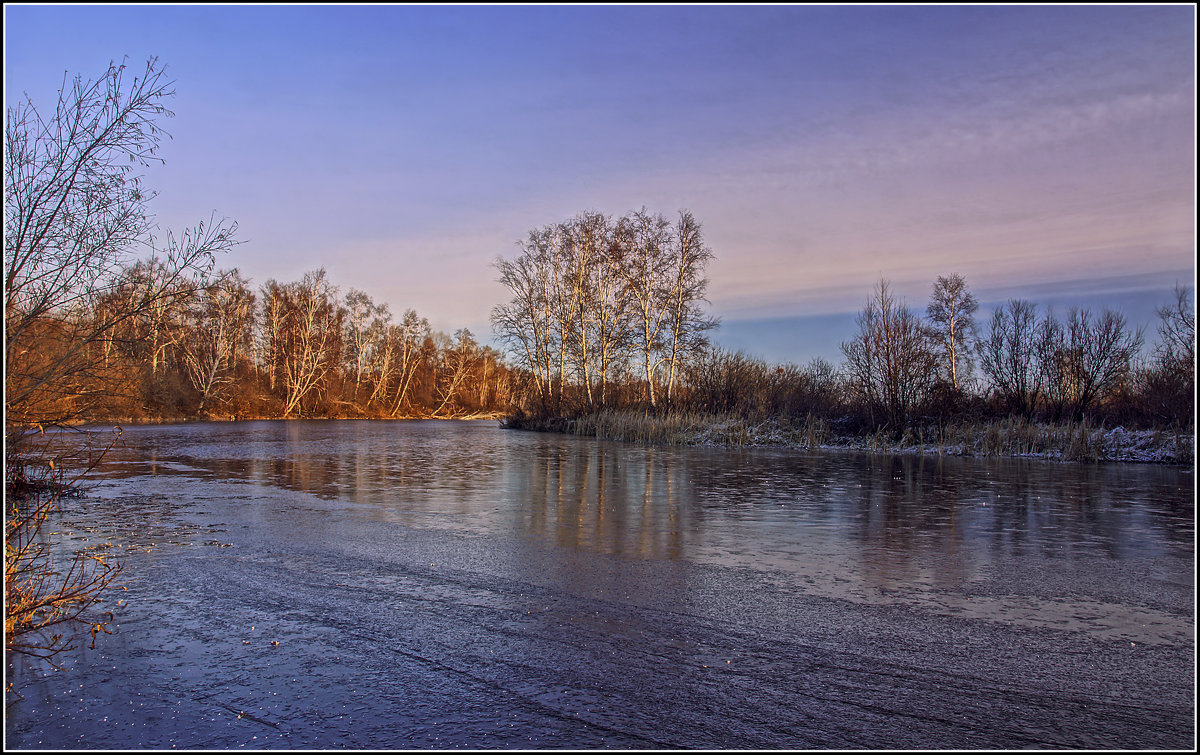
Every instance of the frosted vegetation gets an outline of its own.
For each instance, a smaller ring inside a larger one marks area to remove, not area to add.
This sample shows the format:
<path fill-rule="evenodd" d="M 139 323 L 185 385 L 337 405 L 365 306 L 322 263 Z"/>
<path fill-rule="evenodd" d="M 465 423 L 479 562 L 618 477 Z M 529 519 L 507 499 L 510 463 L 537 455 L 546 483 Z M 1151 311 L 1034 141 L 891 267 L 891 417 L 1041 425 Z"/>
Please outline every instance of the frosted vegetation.
<path fill-rule="evenodd" d="M 682 413 L 659 416 L 617 411 L 601 411 L 572 419 L 543 423 L 543 428 L 579 435 L 652 444 L 747 447 L 758 446 L 814 450 L 841 450 L 959 456 L 1006 456 L 1082 462 L 1142 462 L 1180 464 L 1194 464 L 1194 434 L 1178 430 L 1129 430 L 1123 427 L 1108 428 L 1092 426 L 1085 420 L 1073 423 L 1043 424 L 1019 418 L 977 424 L 948 426 L 940 430 L 909 430 L 899 439 L 881 430 L 873 434 L 835 434 L 825 420 L 813 417 L 800 424 L 776 417 L 757 421 L 735 416 Z"/>

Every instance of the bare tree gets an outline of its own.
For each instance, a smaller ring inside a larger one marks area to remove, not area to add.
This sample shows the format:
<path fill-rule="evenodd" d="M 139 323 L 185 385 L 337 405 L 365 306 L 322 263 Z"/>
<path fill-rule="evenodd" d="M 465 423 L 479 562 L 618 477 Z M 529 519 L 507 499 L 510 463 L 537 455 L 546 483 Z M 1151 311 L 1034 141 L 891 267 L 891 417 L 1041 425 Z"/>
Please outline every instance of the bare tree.
<path fill-rule="evenodd" d="M 582 282 L 586 277 L 579 266 L 572 263 L 575 257 L 574 242 L 569 223 L 560 223 L 543 228 L 541 252 L 545 256 L 548 273 L 545 279 L 547 286 L 545 300 L 548 307 L 550 327 L 557 354 L 555 358 L 559 399 L 561 403 L 569 371 L 574 371 L 577 363 L 573 352 L 577 351 L 582 335 L 577 333 L 577 315 L 582 288 Z M 580 281 L 580 288 L 573 285 L 576 281 Z"/>
<path fill-rule="evenodd" d="M 371 357 L 372 341 L 372 323 L 379 313 L 377 306 L 368 294 L 358 289 L 351 289 L 343 298 L 343 306 L 346 313 L 345 322 L 345 334 L 346 356 L 350 368 L 353 372 L 355 385 L 354 398 L 356 400 L 365 369 Z"/>
<path fill-rule="evenodd" d="M 978 343 L 981 368 L 1001 397 L 1015 409 L 1027 415 L 1033 411 L 1040 393 L 1042 372 L 1037 359 L 1038 327 L 1037 306 L 1028 300 L 1012 300 L 994 312 L 988 337 Z"/>
<path fill-rule="evenodd" d="M 7 111 L 5 153 L 5 246 L 6 416 L 9 428 L 69 420 L 83 413 L 96 383 L 81 379 L 96 367 L 92 355 L 113 329 L 129 320 L 147 315 L 185 291 L 202 288 L 217 253 L 232 248 L 236 226 L 208 221 L 178 236 L 168 233 L 163 244 L 155 236 L 147 203 L 154 197 L 134 171 L 160 161 L 155 155 L 163 132 L 156 121 L 173 115 L 164 103 L 175 92 L 154 58 L 141 75 L 128 80 L 125 64 L 111 65 L 99 81 L 65 80 L 54 112 L 46 119 L 28 97 Z M 100 299 L 114 291 L 139 250 L 159 259 L 153 282 L 121 307 L 95 307 Z"/>
<path fill-rule="evenodd" d="M 155 257 L 137 262 L 123 271 L 121 280 L 117 285 L 119 298 L 125 302 L 148 302 L 122 329 L 127 336 L 123 339 L 128 349 L 138 348 L 137 357 L 150 363 L 151 376 L 158 377 L 164 370 L 173 350 L 184 336 L 185 326 L 185 312 L 192 300 L 207 284 L 197 287 L 190 281 L 169 282 L 172 275 L 170 269 Z M 156 291 L 164 295 L 153 296 Z"/>
<path fill-rule="evenodd" d="M 407 309 L 400 325 L 388 327 L 388 345 L 393 355 L 389 361 L 394 365 L 395 385 L 392 397 L 390 415 L 395 418 L 408 400 L 411 387 L 422 357 L 424 344 L 429 340 L 431 333 L 429 322 L 424 318 L 419 317 L 413 309 Z M 383 384 L 389 382 L 385 377 Z"/>
<path fill-rule="evenodd" d="M 940 275 L 934 285 L 926 312 L 932 327 L 932 333 L 942 352 L 941 361 L 947 380 L 954 389 L 960 390 L 962 381 L 969 378 L 973 363 L 971 357 L 971 342 L 974 336 L 974 315 L 978 308 L 978 301 L 968 289 L 964 279 L 958 272 L 946 277 Z"/>
<path fill-rule="evenodd" d="M 593 342 L 597 335 L 593 326 L 600 305 L 597 279 L 601 259 L 609 243 L 610 230 L 608 218 L 597 212 L 584 212 L 564 225 L 563 264 L 566 271 L 563 281 L 565 288 L 561 297 L 571 315 L 564 333 L 564 343 L 570 351 L 572 362 L 583 386 L 588 406 L 594 405 L 591 370 L 596 346 Z"/>
<path fill-rule="evenodd" d="M 441 361 L 435 383 L 435 394 L 441 402 L 433 412 L 431 416 L 438 417 L 458 398 L 460 392 L 480 358 L 480 350 L 469 330 L 460 328 L 454 335 L 454 341 L 447 339 L 440 345 L 439 354 Z"/>
<path fill-rule="evenodd" d="M 1190 290 L 1177 285 L 1174 291 L 1174 301 L 1169 305 L 1157 308 L 1157 313 L 1160 319 L 1158 330 L 1159 339 L 1156 348 L 1156 359 L 1163 369 L 1177 374 L 1184 392 L 1189 394 L 1194 392 L 1196 365 L 1196 316 L 1194 302 L 1189 304 Z"/>
<path fill-rule="evenodd" d="M 539 402 L 545 410 L 554 399 L 553 356 L 559 339 L 551 314 L 551 299 L 554 295 L 551 272 L 550 235 L 546 229 L 534 229 L 525 242 L 520 243 L 520 254 L 513 260 L 497 259 L 494 264 L 500 274 L 499 280 L 512 292 L 513 298 L 507 303 L 498 306 L 493 310 L 491 318 L 495 331 L 500 339 L 508 343 L 518 358 L 532 373 Z"/>
<path fill-rule="evenodd" d="M 1038 372 L 1039 395 L 1031 400 L 1030 411 L 1040 399 L 1040 407 L 1047 413 L 1050 419 L 1056 421 L 1069 411 L 1078 398 L 1079 386 L 1077 380 L 1080 352 L 1067 346 L 1063 324 L 1058 321 L 1050 309 L 1036 325 L 1034 341 L 1034 363 Z"/>
<path fill-rule="evenodd" d="M 1142 393 L 1149 409 L 1159 420 L 1184 426 L 1194 426 L 1195 420 L 1196 329 L 1195 324 L 1195 306 L 1188 288 L 1176 285 L 1174 299 L 1170 304 L 1157 308 L 1159 318 L 1158 337 L 1152 365 L 1144 372 Z"/>
<path fill-rule="evenodd" d="M 320 394 L 325 389 L 327 378 L 338 362 L 341 344 L 341 321 L 344 313 L 335 304 L 336 289 L 328 282 L 324 268 L 306 273 L 300 281 L 283 286 L 281 292 L 284 299 L 285 322 L 281 352 L 285 393 L 283 414 L 286 418 L 299 411 L 304 400 L 311 395 Z"/>
<path fill-rule="evenodd" d="M 70 623 L 90 622 L 93 634 L 104 629 L 112 615 L 97 622 L 84 618 L 118 570 L 102 559 L 79 556 L 64 569 L 50 559 L 52 535 L 42 529 L 63 486 L 17 484 L 29 469 L 54 462 L 40 457 L 28 429 L 82 418 L 96 399 L 112 390 L 105 378 L 118 329 L 204 286 L 216 254 L 233 247 L 236 224 L 203 222 L 179 235 L 156 236 L 148 204 L 155 194 L 144 187 L 137 171 L 161 160 L 155 156 L 163 132 L 158 121 L 173 115 L 164 103 L 175 91 L 155 59 L 149 60 L 143 73 L 129 80 L 125 64 L 111 64 L 97 81 L 64 78 L 53 112 L 44 116 L 28 96 L 6 111 L 4 280 L 6 465 L 5 632 L 7 649 L 50 659 L 73 641 L 59 632 L 43 640 L 30 639 L 43 631 L 55 632 Z M 136 296 L 116 296 L 133 261 L 143 254 L 156 260 L 156 274 Z"/>
<path fill-rule="evenodd" d="M 252 332 L 255 298 L 248 281 L 236 270 L 220 273 L 217 280 L 200 292 L 188 312 L 189 324 L 187 337 L 183 339 L 181 349 L 186 375 L 201 397 L 198 412 L 203 413 L 212 402 L 221 398 L 224 387 L 233 382 L 233 373 L 239 347 L 244 349 L 253 337 Z"/>
<path fill-rule="evenodd" d="M 596 260 L 594 291 L 590 323 L 593 330 L 594 353 L 600 385 L 600 405 L 607 405 L 609 388 L 612 378 L 627 362 L 631 335 L 630 302 L 623 285 L 623 270 L 628 253 L 621 230 L 624 220 L 607 224 L 603 245 Z"/>
<path fill-rule="evenodd" d="M 892 295 L 888 281 L 881 279 L 858 318 L 859 332 L 854 338 L 841 344 L 849 377 L 869 406 L 873 417 L 876 407 L 882 410 L 885 421 L 896 431 L 904 427 L 911 413 L 927 396 L 933 381 L 937 364 L 929 331 L 911 311 Z"/>
<path fill-rule="evenodd" d="M 271 278 L 262 285 L 259 296 L 261 310 L 259 314 L 260 325 L 255 343 L 256 356 L 260 371 L 266 371 L 270 391 L 274 392 L 277 387 L 283 340 L 283 331 L 286 321 L 286 303 L 282 286 Z"/>
<path fill-rule="evenodd" d="M 1047 385 L 1057 383 L 1057 394 L 1061 405 L 1070 407 L 1075 417 L 1080 417 L 1090 408 L 1107 397 L 1129 376 L 1133 360 L 1143 344 L 1142 331 L 1129 331 L 1124 316 L 1107 308 L 1095 320 L 1088 309 L 1071 308 L 1065 325 L 1046 328 L 1048 332 L 1057 331 L 1060 335 L 1056 346 L 1048 339 L 1044 348 L 1043 365 L 1049 374 Z"/>

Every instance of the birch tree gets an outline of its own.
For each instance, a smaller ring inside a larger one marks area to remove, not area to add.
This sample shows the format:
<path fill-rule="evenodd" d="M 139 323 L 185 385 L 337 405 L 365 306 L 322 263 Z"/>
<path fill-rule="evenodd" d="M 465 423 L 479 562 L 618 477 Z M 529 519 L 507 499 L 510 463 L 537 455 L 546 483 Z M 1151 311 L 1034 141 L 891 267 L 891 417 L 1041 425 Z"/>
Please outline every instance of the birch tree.
<path fill-rule="evenodd" d="M 342 300 L 345 313 L 344 333 L 345 353 L 348 365 L 354 376 L 354 400 L 356 401 L 365 370 L 371 357 L 372 345 L 372 322 L 381 314 L 378 307 L 367 293 L 357 289 L 350 289 Z"/>
<path fill-rule="evenodd" d="M 336 289 L 328 282 L 324 268 L 304 274 L 301 281 L 283 286 L 285 316 L 281 349 L 284 396 L 283 417 L 292 416 L 300 410 L 305 399 L 313 395 L 318 395 L 325 389 L 328 376 L 336 368 L 340 353 L 342 312 L 335 304 Z"/>
<path fill-rule="evenodd" d="M 932 328 L 932 333 L 938 345 L 941 357 L 940 362 L 948 383 L 956 390 L 961 389 L 963 381 L 969 378 L 973 363 L 971 356 L 971 345 L 974 335 L 974 315 L 978 308 L 978 301 L 969 290 L 963 276 L 955 273 L 947 277 L 939 276 L 934 285 L 926 312 Z"/>
<path fill-rule="evenodd" d="M 283 352 L 284 327 L 287 321 L 287 304 L 284 289 L 276 280 L 270 279 L 264 283 L 260 290 L 261 309 L 260 320 L 260 327 L 256 341 L 256 351 L 260 369 L 266 371 L 269 390 L 275 393 L 280 372 Z"/>
<path fill-rule="evenodd" d="M 625 219 L 621 227 L 627 250 L 623 272 L 625 294 L 629 297 L 633 333 L 646 385 L 647 397 L 652 407 L 657 406 L 658 400 L 656 386 L 660 369 L 667 358 L 663 353 L 664 339 L 669 330 L 669 305 L 666 295 L 670 254 L 669 222 L 660 214 L 651 214 L 644 208 Z"/>
<path fill-rule="evenodd" d="M 585 396 L 589 407 L 594 405 L 591 368 L 595 352 L 594 338 L 596 334 L 593 322 L 597 315 L 597 276 L 601 257 L 608 243 L 609 229 L 608 219 L 600 213 L 586 211 L 565 225 L 562 259 L 566 274 L 563 278 L 562 299 L 570 315 L 563 341 L 569 347 L 574 365 L 585 390 Z"/>
<path fill-rule="evenodd" d="M 520 243 L 520 252 L 514 260 L 497 259 L 494 265 L 500 273 L 499 279 L 512 293 L 512 300 L 494 308 L 491 317 L 493 327 L 499 338 L 508 344 L 519 360 L 532 374 L 539 402 L 545 410 L 554 399 L 553 358 L 558 339 L 551 314 L 551 300 L 554 295 L 551 271 L 550 234 L 544 229 L 537 229 L 530 232 L 526 241 Z"/>
<path fill-rule="evenodd" d="M 202 413 L 216 400 L 222 398 L 224 388 L 232 382 L 239 348 L 244 349 L 253 337 L 252 332 L 255 298 L 248 281 L 236 270 L 219 274 L 217 281 L 201 291 L 188 311 L 188 332 L 182 343 L 181 353 L 186 376 L 201 398 L 197 412 Z"/>
<path fill-rule="evenodd" d="M 669 330 L 666 357 L 668 375 L 666 400 L 671 405 L 679 365 L 688 355 L 696 353 L 707 344 L 706 332 L 716 327 L 719 321 L 706 315 L 700 305 L 704 298 L 708 280 L 704 275 L 705 267 L 715 256 L 704 243 L 700 225 L 689 211 L 682 210 L 673 229 L 667 273 L 667 302 Z"/>
<path fill-rule="evenodd" d="M 593 292 L 590 302 L 591 314 L 589 322 L 593 332 L 592 340 L 593 344 L 592 355 L 595 360 L 600 389 L 600 405 L 605 406 L 608 402 L 608 387 L 614 374 L 627 362 L 631 336 L 630 303 L 625 293 L 623 273 L 629 251 L 621 229 L 625 221 L 610 222 L 607 218 L 602 243 L 595 260 Z"/>
<path fill-rule="evenodd" d="M 389 327 L 387 346 L 390 352 L 389 363 L 393 365 L 394 387 L 391 403 L 390 415 L 396 418 L 408 400 L 413 381 L 423 354 L 423 346 L 431 337 L 431 329 L 428 321 L 418 316 L 414 310 L 407 309 L 399 325 Z M 388 384 L 386 378 L 382 384 Z"/>
<path fill-rule="evenodd" d="M 443 412 L 452 407 L 480 358 L 480 350 L 469 330 L 461 329 L 455 332 L 453 342 L 447 340 L 441 344 L 438 353 L 440 363 L 437 371 L 434 390 L 436 398 L 440 402 L 431 415 L 435 417 L 443 416 Z"/>

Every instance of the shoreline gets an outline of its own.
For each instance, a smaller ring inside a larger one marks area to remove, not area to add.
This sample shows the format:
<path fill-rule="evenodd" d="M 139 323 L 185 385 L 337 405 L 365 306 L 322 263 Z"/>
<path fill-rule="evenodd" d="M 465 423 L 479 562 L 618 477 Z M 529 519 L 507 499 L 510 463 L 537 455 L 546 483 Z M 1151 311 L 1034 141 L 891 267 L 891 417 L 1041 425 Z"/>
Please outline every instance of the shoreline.
<path fill-rule="evenodd" d="M 479 413 L 470 415 L 443 417 L 420 416 L 378 417 L 348 417 L 326 416 L 286 417 L 265 415 L 245 416 L 166 417 L 144 418 L 118 417 L 79 420 L 64 424 L 63 427 L 76 428 L 112 425 L 117 426 L 149 426 L 198 423 L 205 422 L 224 423 L 260 421 L 396 421 L 464 421 L 487 420 L 503 421 L 504 413 Z"/>
<path fill-rule="evenodd" d="M 724 416 L 684 415 L 653 416 L 620 412 L 603 412 L 575 417 L 505 418 L 500 425 L 507 429 L 550 432 L 651 445 L 748 448 L 773 448 L 814 451 L 849 451 L 874 454 L 1028 459 L 1070 463 L 1146 463 L 1189 467 L 1195 464 L 1195 431 L 1129 430 L 1121 426 L 1107 428 L 1082 422 L 1061 424 L 1039 423 L 1013 419 L 949 426 L 940 430 L 908 429 L 899 441 L 881 432 L 859 435 L 833 433 L 825 420 L 810 418 L 802 424 L 776 418 L 756 421 Z"/>
<path fill-rule="evenodd" d="M 1194 467 L 1196 438 L 1194 431 L 1130 430 L 1123 427 L 1090 426 L 1087 422 L 1052 424 L 1013 419 L 955 425 L 941 429 L 909 429 L 899 441 L 882 432 L 857 435 L 833 432 L 825 420 L 811 417 L 802 423 L 776 418 L 755 421 L 733 416 L 686 414 L 655 416 L 634 412 L 604 411 L 576 416 L 518 417 L 501 413 L 480 413 L 455 417 L 408 416 L 391 418 L 375 417 L 312 417 L 234 416 L 134 418 L 125 417 L 73 422 L 63 428 L 148 427 L 174 424 L 251 422 L 256 421 L 349 421 L 362 422 L 459 421 L 497 421 L 501 429 L 555 433 L 655 446 L 680 446 L 783 449 L 809 451 L 844 451 L 874 454 L 1028 459 L 1069 463 L 1142 463 Z"/>

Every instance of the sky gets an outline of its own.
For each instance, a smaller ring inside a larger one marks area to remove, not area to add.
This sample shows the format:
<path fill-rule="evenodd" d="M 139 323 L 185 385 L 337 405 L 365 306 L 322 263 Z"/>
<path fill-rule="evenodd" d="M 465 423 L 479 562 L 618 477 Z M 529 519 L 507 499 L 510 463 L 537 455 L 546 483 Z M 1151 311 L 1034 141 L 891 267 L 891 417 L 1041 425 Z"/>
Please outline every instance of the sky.
<path fill-rule="evenodd" d="M 48 110 L 66 73 L 93 79 L 124 58 L 138 71 L 156 55 L 176 84 L 162 165 L 145 171 L 158 223 L 177 231 L 214 215 L 238 222 L 240 246 L 217 262 L 254 280 L 291 281 L 320 266 L 343 292 L 360 288 L 398 314 L 411 307 L 444 332 L 466 327 L 487 343 L 491 308 L 509 298 L 492 265 L 497 256 L 513 257 L 529 231 L 591 210 L 618 216 L 643 207 L 670 217 L 690 209 L 717 259 L 708 268 L 710 312 L 722 319 L 716 342 L 774 362 L 842 361 L 838 345 L 855 333 L 854 316 L 883 277 L 913 310 L 923 311 L 936 276 L 960 273 L 981 302 L 981 330 L 997 304 L 1023 297 L 1064 315 L 1069 306 L 1119 309 L 1154 341 L 1155 307 L 1170 302 L 1175 284 L 1195 286 L 1195 10 L 1193 6 L 413 6 L 407 5 L 7 6 L 5 10 L 5 104 L 26 95 Z"/>

